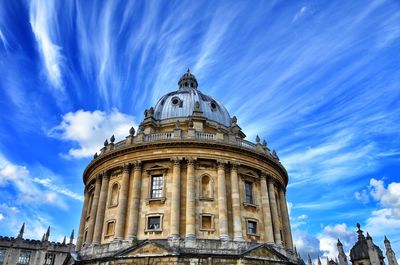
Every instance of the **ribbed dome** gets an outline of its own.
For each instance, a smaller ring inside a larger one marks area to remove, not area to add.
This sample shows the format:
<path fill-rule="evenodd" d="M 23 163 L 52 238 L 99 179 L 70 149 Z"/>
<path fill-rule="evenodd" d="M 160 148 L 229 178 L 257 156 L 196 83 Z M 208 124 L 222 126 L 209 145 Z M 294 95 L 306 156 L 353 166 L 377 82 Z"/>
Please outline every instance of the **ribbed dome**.
<path fill-rule="evenodd" d="M 154 111 L 154 119 L 161 120 L 172 118 L 178 118 L 180 117 L 185 118 L 191 116 L 196 108 L 196 102 L 198 102 L 199 111 L 203 112 L 203 117 L 226 126 L 231 126 L 231 119 L 229 114 L 225 107 L 212 97 L 205 95 L 198 90 L 197 89 L 198 84 L 193 74 L 191 74 L 189 70 L 179 79 L 179 88 L 177 91 L 171 92 L 161 97 L 155 106 Z"/>

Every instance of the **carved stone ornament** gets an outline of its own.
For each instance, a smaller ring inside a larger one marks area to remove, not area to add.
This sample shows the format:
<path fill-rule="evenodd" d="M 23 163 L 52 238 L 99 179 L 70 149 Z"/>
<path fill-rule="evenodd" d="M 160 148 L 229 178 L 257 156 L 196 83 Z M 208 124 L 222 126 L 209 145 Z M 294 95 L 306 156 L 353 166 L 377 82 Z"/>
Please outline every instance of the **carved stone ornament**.
<path fill-rule="evenodd" d="M 108 140 L 106 139 L 104 143 L 104 146 L 107 146 L 108 144 Z"/>
<path fill-rule="evenodd" d="M 265 140 L 263 140 L 263 146 L 267 147 L 265 146 L 267 146 L 267 141 Z"/>
<path fill-rule="evenodd" d="M 190 120 L 188 124 L 189 128 L 193 128 L 194 126 L 194 124 L 192 120 Z"/>
<path fill-rule="evenodd" d="M 134 161 L 132 164 L 132 165 L 134 168 L 134 170 L 141 170 L 141 166 L 142 162 L 140 161 Z"/>
<path fill-rule="evenodd" d="M 260 138 L 257 134 L 256 138 L 256 142 L 259 143 L 260 143 Z"/>
<path fill-rule="evenodd" d="M 235 116 L 233 116 L 231 120 L 232 124 L 236 124 L 237 122 L 237 117 Z"/>
<path fill-rule="evenodd" d="M 129 131 L 130 136 L 134 136 L 135 132 L 135 131 L 134 127 L 131 127 Z"/>
<path fill-rule="evenodd" d="M 180 129 L 180 122 L 181 121 L 177 120 L 175 125 L 175 129 Z"/>
<path fill-rule="evenodd" d="M 196 101 L 195 104 L 195 111 L 199 111 L 200 109 L 200 105 L 199 101 Z"/>
<path fill-rule="evenodd" d="M 181 160 L 178 158 L 172 158 L 174 159 L 170 159 L 172 160 L 174 165 L 176 166 L 177 164 L 179 167 Z"/>
<path fill-rule="evenodd" d="M 97 152 L 96 152 L 93 157 L 95 160 L 98 156 Z"/>
<path fill-rule="evenodd" d="M 113 134 L 110 139 L 110 142 L 113 143 L 115 142 L 115 137 Z"/>

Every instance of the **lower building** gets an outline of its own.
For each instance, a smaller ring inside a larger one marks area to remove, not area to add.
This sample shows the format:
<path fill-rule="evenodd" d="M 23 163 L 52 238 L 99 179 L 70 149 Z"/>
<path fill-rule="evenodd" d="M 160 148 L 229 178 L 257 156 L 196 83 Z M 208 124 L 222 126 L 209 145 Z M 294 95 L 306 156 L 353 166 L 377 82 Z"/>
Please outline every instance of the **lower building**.
<path fill-rule="evenodd" d="M 47 231 L 43 236 L 42 240 L 32 240 L 23 238 L 23 234 L 26 226 L 23 224 L 17 237 L 4 237 L 0 236 L 0 264 L 9 265 L 58 265 L 67 264 L 71 259 L 70 252 L 76 247 L 73 243 L 73 232 L 72 232 L 68 243 L 66 243 L 66 236 L 63 242 L 49 242 L 50 230 L 50 226 Z"/>

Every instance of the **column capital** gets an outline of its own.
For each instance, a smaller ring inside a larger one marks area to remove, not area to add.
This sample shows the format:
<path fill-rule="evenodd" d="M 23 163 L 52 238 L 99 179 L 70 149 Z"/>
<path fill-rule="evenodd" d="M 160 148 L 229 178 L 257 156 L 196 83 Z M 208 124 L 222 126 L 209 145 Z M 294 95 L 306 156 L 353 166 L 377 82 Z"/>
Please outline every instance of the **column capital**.
<path fill-rule="evenodd" d="M 219 169 L 225 169 L 226 161 L 222 160 L 217 160 L 217 165 Z"/>
<path fill-rule="evenodd" d="M 194 166 L 194 165 L 196 161 L 197 160 L 191 157 L 187 157 L 189 158 L 186 158 L 187 164 L 188 165 Z"/>
<path fill-rule="evenodd" d="M 139 160 L 132 162 L 132 165 L 134 169 L 134 171 L 141 170 L 142 162 Z"/>
<path fill-rule="evenodd" d="M 99 172 L 97 175 L 96 173 L 95 179 L 96 177 L 96 182 L 100 182 L 102 178 L 102 176 Z"/>
<path fill-rule="evenodd" d="M 130 168 L 130 164 L 129 163 L 125 163 L 121 165 L 123 172 L 125 172 L 129 173 Z"/>
<path fill-rule="evenodd" d="M 230 162 L 231 168 L 231 170 L 237 171 L 240 164 L 237 162 Z"/>
<path fill-rule="evenodd" d="M 261 171 L 260 178 L 263 179 L 267 180 L 269 176 L 268 173 L 267 173 L 263 171 L 262 173 Z"/>
<path fill-rule="evenodd" d="M 177 157 L 173 158 L 170 160 L 173 161 L 174 167 L 175 165 L 179 166 L 181 162 L 181 159 Z"/>

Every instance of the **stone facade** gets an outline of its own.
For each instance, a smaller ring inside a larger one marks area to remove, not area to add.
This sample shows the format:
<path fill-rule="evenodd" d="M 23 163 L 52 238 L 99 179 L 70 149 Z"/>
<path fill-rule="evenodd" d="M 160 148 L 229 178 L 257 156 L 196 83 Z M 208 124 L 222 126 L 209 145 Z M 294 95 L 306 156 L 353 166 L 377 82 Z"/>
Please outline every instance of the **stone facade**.
<path fill-rule="evenodd" d="M 301 262 L 294 250 L 286 200 L 287 172 L 281 164 L 275 151 L 270 152 L 265 140 L 262 144 L 257 136 L 256 144 L 244 140 L 245 135 L 237 124 L 236 117 L 231 118 L 225 108 L 213 98 L 206 96 L 197 90 L 197 79 L 188 71 L 179 81 L 179 90 L 168 94 L 160 99 L 155 108 L 148 109 L 137 133 L 132 128 L 126 140 L 116 143 L 113 136 L 88 165 L 83 176 L 85 196 L 77 242 L 76 262 L 91 264 L 98 262 L 136 264 L 252 264 L 295 263 Z"/>
<path fill-rule="evenodd" d="M 23 225 L 18 236 L 16 238 L 12 237 L 4 237 L 0 236 L 0 264 L 9 265 L 16 265 L 14 264 L 23 265 L 61 265 L 72 261 L 70 254 L 70 252 L 74 250 L 75 246 L 73 243 L 73 231 L 70 237 L 68 244 L 65 237 L 63 242 L 49 242 L 50 228 L 48 230 L 43 236 L 42 240 L 38 240 L 24 239 L 23 236 L 25 225 Z"/>

